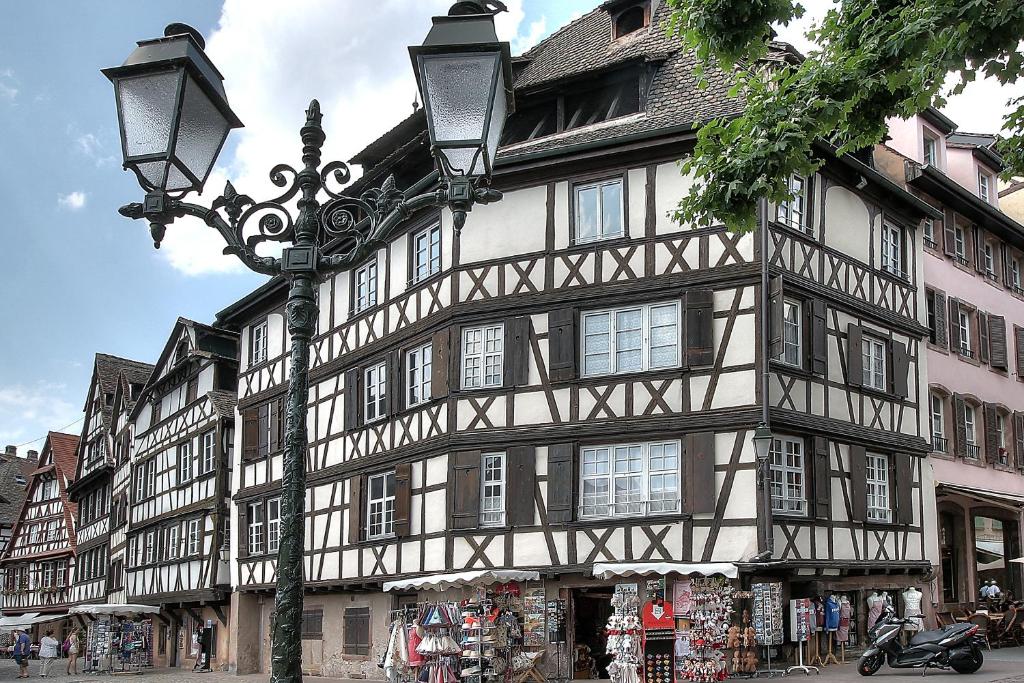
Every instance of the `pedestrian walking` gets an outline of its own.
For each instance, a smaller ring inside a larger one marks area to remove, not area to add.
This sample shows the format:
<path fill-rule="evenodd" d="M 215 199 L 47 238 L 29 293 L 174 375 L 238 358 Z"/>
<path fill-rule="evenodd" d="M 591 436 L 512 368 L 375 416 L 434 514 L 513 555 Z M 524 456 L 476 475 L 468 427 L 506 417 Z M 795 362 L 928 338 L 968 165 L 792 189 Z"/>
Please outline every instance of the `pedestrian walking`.
<path fill-rule="evenodd" d="M 58 656 L 60 644 L 53 636 L 53 630 L 47 630 L 40 642 L 39 655 L 41 661 L 40 672 L 40 677 L 48 677 L 53 663 Z"/>
<path fill-rule="evenodd" d="M 31 640 L 27 633 L 24 629 L 14 629 L 16 635 L 13 656 L 19 667 L 19 676 L 16 678 L 28 678 L 28 663 L 31 652 Z"/>
<path fill-rule="evenodd" d="M 71 632 L 65 644 L 68 656 L 67 670 L 66 671 L 67 675 L 78 674 L 77 662 L 80 645 L 80 641 L 77 629 Z"/>
<path fill-rule="evenodd" d="M 195 630 L 192 637 L 192 650 L 195 657 L 195 662 L 193 668 L 193 672 L 198 671 L 202 671 L 206 668 L 204 659 L 205 651 L 203 640 L 203 626 L 196 626 Z"/>

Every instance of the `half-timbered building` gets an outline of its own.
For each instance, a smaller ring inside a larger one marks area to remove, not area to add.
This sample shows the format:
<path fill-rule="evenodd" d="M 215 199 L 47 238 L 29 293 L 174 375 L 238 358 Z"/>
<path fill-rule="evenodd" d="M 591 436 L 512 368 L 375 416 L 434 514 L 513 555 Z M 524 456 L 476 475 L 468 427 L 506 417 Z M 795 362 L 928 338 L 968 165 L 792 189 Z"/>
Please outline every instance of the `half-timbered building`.
<path fill-rule="evenodd" d="M 75 475 L 79 439 L 77 435 L 49 432 L 40 455 L 38 466 L 29 479 L 27 493 L 8 545 L 0 559 L 0 567 L 4 575 L 4 598 L 3 615 L 8 616 L 49 616 L 56 619 L 66 614 L 71 603 L 71 584 L 76 558 L 75 506 L 69 499 L 67 490 Z M 66 620 L 58 622 L 58 628 L 65 636 L 70 623 Z"/>
<path fill-rule="evenodd" d="M 236 334 L 179 317 L 151 375 L 130 413 L 133 424 L 127 437 L 134 440 L 131 462 L 131 487 L 128 511 L 125 598 L 127 602 L 164 606 L 154 637 L 166 641 L 166 647 L 155 648 L 157 664 L 184 666 L 191 644 L 190 634 L 200 623 L 213 630 L 210 660 L 213 666 L 221 666 L 227 652 L 230 579 L 227 549 L 230 467 L 234 436 L 238 343 Z"/>
<path fill-rule="evenodd" d="M 697 87 L 694 58 L 663 31 L 667 4 L 613 0 L 584 15 L 514 60 L 516 111 L 507 124 L 493 184 L 505 194 L 501 203 L 475 207 L 460 234 L 445 211 L 420 211 L 361 267 L 321 283 L 319 328 L 311 349 L 303 658 L 306 669 L 332 676 L 380 673 L 367 655 L 383 648 L 389 607 L 417 595 L 382 593 L 382 583 L 425 575 L 485 569 L 535 569 L 543 576 L 547 597 L 566 599 L 570 621 L 590 592 L 608 592 L 613 582 L 594 579 L 595 563 L 678 562 L 697 568 L 734 564 L 743 576 L 781 576 L 793 596 L 847 590 L 853 598 L 918 582 L 932 567 L 926 535 L 934 532 L 934 506 L 921 404 L 926 391 L 921 343 L 925 335 L 918 224 L 934 210 L 879 173 L 867 157 L 852 157 L 820 145 L 821 169 L 811 177 L 791 179 L 792 201 L 761 207 L 757 233 L 733 235 L 724 225 L 680 225 L 668 216 L 692 184 L 676 164 L 693 147 L 693 123 L 739 110 L 721 73 L 708 71 L 708 88 Z M 238 671 L 267 670 L 280 516 L 278 501 L 288 352 L 283 281 L 274 280 L 220 314 L 218 323 L 240 330 L 239 409 L 244 427 L 236 434 L 234 608 Z M 389 177 L 407 188 L 431 171 L 423 114 L 419 110 L 354 157 L 365 173 L 351 191 L 378 186 Z M 752 429 L 765 419 L 775 435 L 766 482 L 772 495 L 760 497 Z M 777 44 L 770 59 L 798 59 L 788 47 Z M 896 253 L 881 249 L 894 232 L 901 241 Z"/>
<path fill-rule="evenodd" d="M 38 465 L 38 452 L 34 450 L 28 451 L 25 457 L 20 457 L 16 446 L 8 445 L 0 456 L 0 556 L 2 554 L 10 540 L 12 532 L 27 493 L 29 479 Z"/>
<path fill-rule="evenodd" d="M 112 426 L 115 393 L 120 379 L 140 387 L 146 382 L 152 369 L 151 365 L 106 354 L 96 354 L 92 375 L 84 409 L 85 415 L 77 461 L 77 474 L 68 489 L 70 500 L 76 504 L 76 524 L 78 547 L 78 559 L 72 582 L 71 602 L 106 602 L 112 578 L 111 571 L 110 535 L 112 518 L 112 496 L 113 474 L 116 463 Z"/>

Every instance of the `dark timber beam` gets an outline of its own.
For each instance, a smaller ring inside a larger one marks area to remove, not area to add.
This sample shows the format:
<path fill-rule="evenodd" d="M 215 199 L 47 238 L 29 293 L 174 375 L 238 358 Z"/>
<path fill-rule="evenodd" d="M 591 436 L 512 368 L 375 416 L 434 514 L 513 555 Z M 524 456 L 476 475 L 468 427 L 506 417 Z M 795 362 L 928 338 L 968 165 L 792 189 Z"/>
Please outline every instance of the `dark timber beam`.
<path fill-rule="evenodd" d="M 221 624 L 222 624 L 226 629 L 228 625 L 227 618 L 220 606 L 216 604 L 212 604 L 208 606 L 213 610 Z"/>

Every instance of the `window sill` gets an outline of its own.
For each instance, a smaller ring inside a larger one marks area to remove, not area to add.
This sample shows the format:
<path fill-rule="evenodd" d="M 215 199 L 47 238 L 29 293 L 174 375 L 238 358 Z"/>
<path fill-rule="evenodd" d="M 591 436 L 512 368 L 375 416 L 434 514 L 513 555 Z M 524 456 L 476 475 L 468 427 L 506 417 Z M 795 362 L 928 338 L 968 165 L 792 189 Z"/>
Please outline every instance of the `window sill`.
<path fill-rule="evenodd" d="M 623 234 L 605 238 L 593 239 L 587 241 L 579 242 L 574 239 L 565 250 L 569 252 L 578 252 L 590 250 L 596 248 L 613 248 L 619 246 L 624 246 L 630 243 L 631 239 L 627 232 Z"/>
<path fill-rule="evenodd" d="M 597 375 L 583 375 L 573 380 L 563 380 L 554 383 L 559 384 L 565 384 L 578 381 L 579 385 L 592 386 L 614 382 L 637 380 L 649 380 L 653 378 L 668 378 L 681 377 L 681 373 L 685 372 L 686 368 L 678 365 L 671 368 L 661 368 L 648 370 L 618 373 L 613 373 Z"/>
<path fill-rule="evenodd" d="M 426 286 L 436 281 L 441 279 L 445 272 L 446 271 L 442 268 L 435 272 L 427 275 L 426 275 L 421 278 L 414 278 L 409 280 L 406 284 L 406 293 L 409 293 L 418 289 Z"/>
<path fill-rule="evenodd" d="M 776 371 L 783 372 L 789 374 L 809 379 L 819 376 L 801 366 L 793 365 L 777 359 L 770 359 L 769 364 L 769 369 Z"/>
<path fill-rule="evenodd" d="M 879 389 L 862 384 L 860 388 L 862 393 L 870 395 L 890 401 L 898 403 L 907 403 L 911 402 L 911 398 L 904 398 L 885 390 Z"/>
<path fill-rule="evenodd" d="M 769 227 L 778 228 L 803 237 L 813 240 L 815 237 L 812 226 L 796 225 L 773 218 L 769 220 Z"/>

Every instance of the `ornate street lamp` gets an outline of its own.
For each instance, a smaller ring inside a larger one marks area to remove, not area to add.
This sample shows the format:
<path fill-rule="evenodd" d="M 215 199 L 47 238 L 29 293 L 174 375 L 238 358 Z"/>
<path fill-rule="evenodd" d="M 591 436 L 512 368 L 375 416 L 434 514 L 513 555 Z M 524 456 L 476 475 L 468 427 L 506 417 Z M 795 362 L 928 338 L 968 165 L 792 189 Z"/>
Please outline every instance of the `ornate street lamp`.
<path fill-rule="evenodd" d="M 754 445 L 756 460 L 756 476 L 759 504 L 759 540 L 764 544 L 756 559 L 765 559 L 772 557 L 774 544 L 773 539 L 773 522 L 770 481 L 771 476 L 770 465 L 770 452 L 774 436 L 766 421 L 761 421 L 755 429 L 752 439 Z"/>
<path fill-rule="evenodd" d="M 461 229 L 473 204 L 499 201 L 501 193 L 488 187 L 498 141 L 508 112 L 512 111 L 509 47 L 495 38 L 494 15 L 506 8 L 495 0 L 464 0 L 453 5 L 447 17 L 437 17 L 423 46 L 411 49 L 427 117 L 430 142 L 439 170 L 414 185 L 415 197 L 397 189 L 392 178 L 355 198 L 326 187 L 329 180 L 343 186 L 350 178 L 349 168 L 340 160 L 321 166 L 321 151 L 325 138 L 318 101 L 312 100 L 301 130 L 302 170 L 281 163 L 270 170 L 270 179 L 284 193 L 260 203 L 236 191 L 230 183 L 209 208 L 181 201 L 189 192 L 201 190 L 230 128 L 242 126 L 227 104 L 221 77 L 205 53 L 202 39 L 195 30 L 181 24 L 169 26 L 163 38 L 141 42 L 123 66 L 103 71 L 115 85 L 125 168 L 133 170 L 147 193 L 143 202 L 128 204 L 119 210 L 125 217 L 147 220 L 157 248 L 169 224 L 183 215 L 199 218 L 222 235 L 228 252 L 258 273 L 289 278 L 287 317 L 291 348 L 281 500 L 281 540 L 278 553 L 271 681 L 301 682 L 301 626 L 303 593 L 304 507 L 309 348 L 318 313 L 314 288 L 320 279 L 355 266 L 388 240 L 405 219 L 424 207 L 449 207 L 456 230 Z M 280 258 L 259 255 L 255 248 L 266 240 L 287 243 Z M 299 213 L 293 218 L 290 206 L 294 198 Z M 326 243 L 332 243 L 332 253 L 323 253 Z"/>

